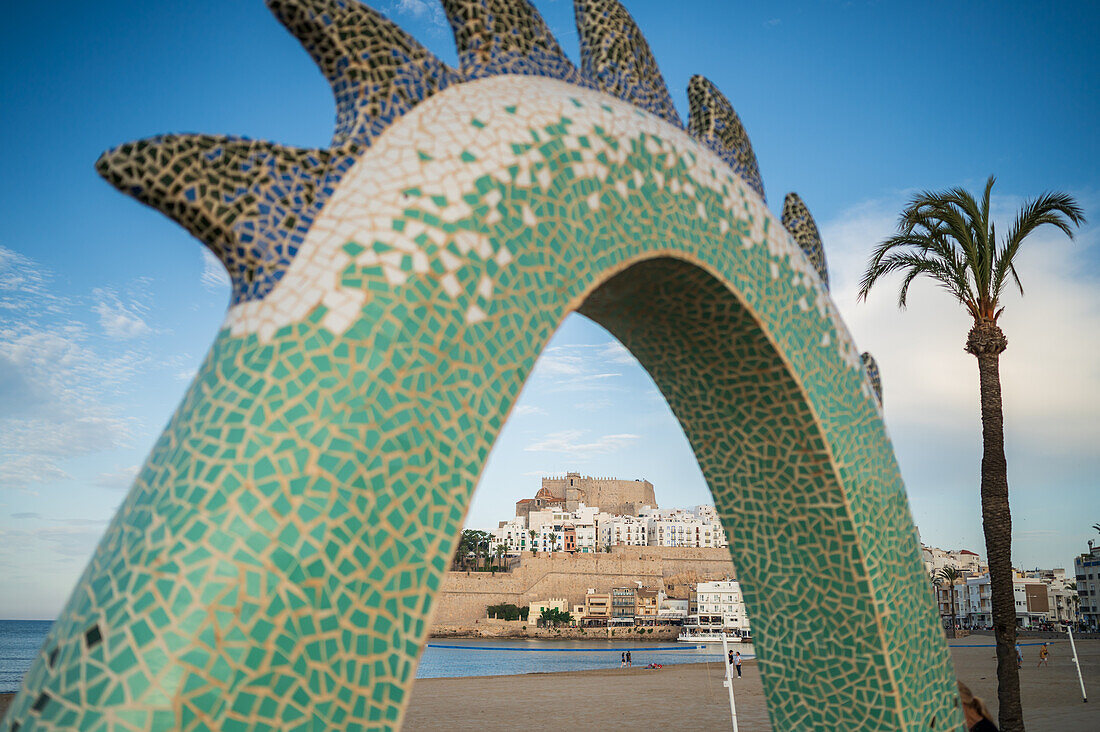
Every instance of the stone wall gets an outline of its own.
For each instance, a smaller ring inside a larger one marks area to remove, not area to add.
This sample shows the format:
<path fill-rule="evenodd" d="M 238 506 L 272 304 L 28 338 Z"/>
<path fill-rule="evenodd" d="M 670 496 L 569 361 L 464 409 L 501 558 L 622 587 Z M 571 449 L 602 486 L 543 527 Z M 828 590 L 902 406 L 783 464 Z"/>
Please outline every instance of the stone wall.
<path fill-rule="evenodd" d="M 700 548 L 640 547 L 618 546 L 609 553 L 573 554 L 524 553 L 520 565 L 509 573 L 448 572 L 438 599 L 433 622 L 436 626 L 466 626 L 485 618 L 485 607 L 500 603 L 512 603 L 520 607 L 551 597 L 565 597 L 571 605 L 582 603 L 588 588 L 604 593 L 611 588 L 641 582 L 647 587 L 663 589 L 672 596 L 686 598 L 689 583 L 734 577 L 734 566 L 726 549 Z"/>

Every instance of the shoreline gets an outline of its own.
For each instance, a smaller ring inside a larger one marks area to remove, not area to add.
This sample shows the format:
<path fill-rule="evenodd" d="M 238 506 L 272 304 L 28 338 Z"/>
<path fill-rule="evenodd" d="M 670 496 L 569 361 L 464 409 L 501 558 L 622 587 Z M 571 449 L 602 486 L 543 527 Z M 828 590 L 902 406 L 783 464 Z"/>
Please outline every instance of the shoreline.
<path fill-rule="evenodd" d="M 728 695 L 722 684 L 725 664 L 720 661 L 673 664 L 652 671 L 644 668 L 644 658 L 631 668 L 610 667 L 576 671 L 538 671 L 506 676 L 439 677 L 417 680 L 412 689 L 404 725 L 405 730 L 467 730 L 481 732 L 515 730 L 516 721 L 529 718 L 532 707 L 540 710 L 540 726 L 552 727 L 581 722 L 584 728 L 632 725 L 645 729 L 662 727 L 697 729 L 728 728 L 730 721 Z M 1036 647 L 1024 646 L 1024 663 L 1020 673 L 1025 722 L 1030 732 L 1070 729 L 1100 729 L 1100 704 L 1083 704 L 1067 641 L 1051 642 L 1051 665 L 1038 669 Z M 997 705 L 995 648 L 970 640 L 950 650 L 957 676 L 985 701 L 995 717 Z M 746 659 L 743 665 L 744 678 L 735 681 L 738 722 L 758 732 L 772 729 L 755 659 Z M 1100 690 L 1100 640 L 1083 639 L 1076 643 L 1087 690 Z M 0 715 L 15 694 L 0 693 Z"/>

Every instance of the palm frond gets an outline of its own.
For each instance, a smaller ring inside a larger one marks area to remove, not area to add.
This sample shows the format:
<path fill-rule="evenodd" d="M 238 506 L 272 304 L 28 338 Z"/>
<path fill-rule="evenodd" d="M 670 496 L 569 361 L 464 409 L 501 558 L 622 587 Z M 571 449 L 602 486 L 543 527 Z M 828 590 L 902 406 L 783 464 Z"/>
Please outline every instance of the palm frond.
<path fill-rule="evenodd" d="M 1021 243 L 1035 229 L 1045 225 L 1056 226 L 1072 238 L 1072 226 L 1084 223 L 1083 213 L 1072 197 L 1061 193 L 1047 193 L 1024 206 L 1000 247 L 990 213 L 992 190 L 997 178 L 989 176 L 979 202 L 970 192 L 958 187 L 939 192 L 923 191 L 911 198 L 899 216 L 896 234 L 879 243 L 873 250 L 860 284 L 857 300 L 865 300 L 873 286 L 883 277 L 894 272 L 905 272 L 898 295 L 898 307 L 905 308 L 910 285 L 920 276 L 928 277 L 967 308 L 975 320 L 996 320 L 1000 313 L 999 298 L 1009 276 L 1023 293 L 1023 289 L 1013 261 Z"/>
<path fill-rule="evenodd" d="M 1074 236 L 1074 227 L 1082 225 L 1086 221 L 1083 211 L 1072 196 L 1059 192 L 1047 192 L 1035 199 L 1028 201 L 1018 213 L 1014 223 L 997 252 L 992 281 L 992 291 L 995 299 L 999 298 L 1010 274 L 1022 295 L 1023 289 L 1014 266 L 1014 260 L 1024 240 L 1032 233 L 1043 226 L 1054 226 L 1064 233 L 1072 240 Z"/>

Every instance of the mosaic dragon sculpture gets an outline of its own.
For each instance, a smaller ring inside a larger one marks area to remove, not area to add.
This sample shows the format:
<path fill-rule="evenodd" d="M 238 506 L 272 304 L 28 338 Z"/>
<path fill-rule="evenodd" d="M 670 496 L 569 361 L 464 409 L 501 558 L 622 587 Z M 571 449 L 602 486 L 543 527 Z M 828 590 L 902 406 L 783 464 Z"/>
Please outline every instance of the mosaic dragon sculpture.
<path fill-rule="evenodd" d="M 337 97 L 336 129 L 328 149 L 302 149 L 232 137 L 173 134 L 123 145 L 102 155 L 96 168 L 112 185 L 184 225 L 222 261 L 232 279 L 232 305 L 215 343 L 56 622 L 6 719 L 6 729 L 395 729 L 400 727 L 432 610 L 471 497 L 491 447 L 542 348 L 568 312 L 582 312 L 620 339 L 652 375 L 688 435 L 721 514 L 745 593 L 773 724 L 777 730 L 960 728 L 951 664 L 936 617 L 902 483 L 883 423 L 877 366 L 854 346 L 829 297 L 825 254 L 814 219 L 796 194 L 787 195 L 779 223 L 768 212 L 758 163 L 738 115 L 712 82 L 696 75 L 687 87 L 691 113 L 684 128 L 645 39 L 616 0 L 575 0 L 582 63 L 576 67 L 526 0 L 442 0 L 458 43 L 459 69 L 449 68 L 381 14 L 353 0 L 266 0 L 271 10 L 317 62 Z"/>

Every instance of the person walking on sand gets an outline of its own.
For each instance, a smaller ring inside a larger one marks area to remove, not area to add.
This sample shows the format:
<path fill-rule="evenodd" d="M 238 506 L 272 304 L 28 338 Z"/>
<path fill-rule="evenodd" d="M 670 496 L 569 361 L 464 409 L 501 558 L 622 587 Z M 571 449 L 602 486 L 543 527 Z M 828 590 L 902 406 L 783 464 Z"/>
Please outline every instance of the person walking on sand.
<path fill-rule="evenodd" d="M 742 660 L 741 655 L 739 651 L 737 651 L 735 657 L 735 661 L 734 661 L 737 674 L 737 678 L 742 678 Z"/>
<path fill-rule="evenodd" d="M 964 713 L 964 721 L 969 732 L 999 732 L 982 699 L 974 696 L 969 688 L 960 681 L 958 685 L 960 700 Z"/>
<path fill-rule="evenodd" d="M 731 667 L 734 663 L 734 652 L 732 649 L 728 651 L 728 662 Z"/>
<path fill-rule="evenodd" d="M 632 665 L 631 655 L 630 651 L 626 651 L 626 664 L 628 668 L 633 666 Z"/>
<path fill-rule="evenodd" d="M 1017 662 L 1018 669 L 1022 668 L 1022 650 L 1018 642 L 1015 647 L 1016 652 Z"/>
<path fill-rule="evenodd" d="M 625 668 L 626 666 L 626 654 L 624 650 L 621 655 L 621 663 L 620 668 Z"/>
<path fill-rule="evenodd" d="M 1042 667 L 1045 665 L 1049 665 L 1049 652 L 1048 643 L 1044 643 L 1040 650 L 1039 655 L 1038 667 Z"/>

